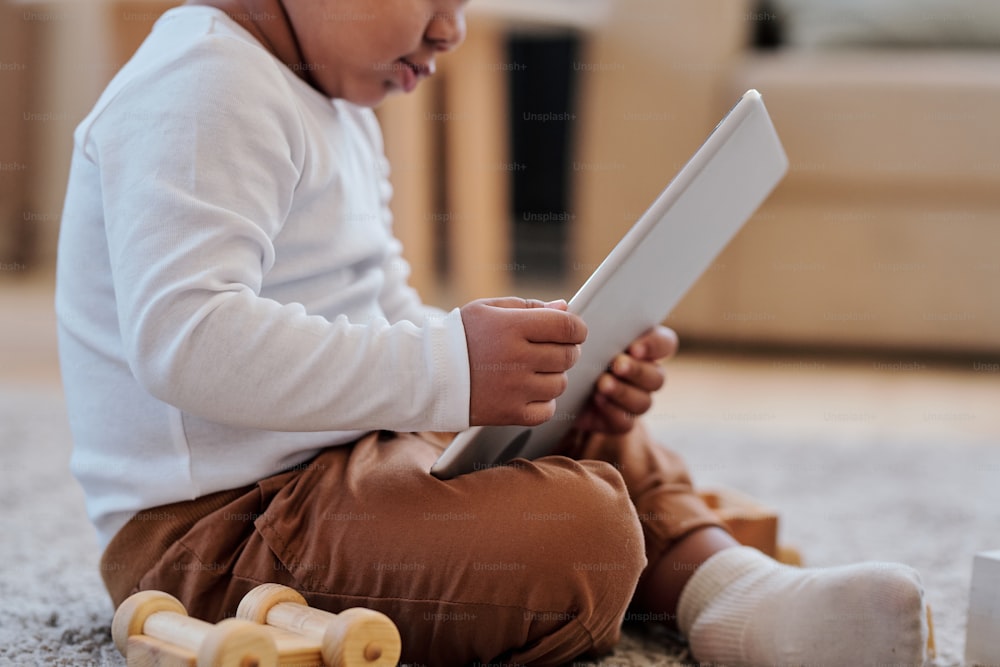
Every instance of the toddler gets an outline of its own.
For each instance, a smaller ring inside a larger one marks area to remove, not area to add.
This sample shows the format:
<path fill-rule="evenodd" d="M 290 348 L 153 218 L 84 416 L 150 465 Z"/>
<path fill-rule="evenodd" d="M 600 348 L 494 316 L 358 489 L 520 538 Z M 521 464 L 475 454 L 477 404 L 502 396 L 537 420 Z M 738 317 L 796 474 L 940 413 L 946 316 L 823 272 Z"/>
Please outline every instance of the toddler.
<path fill-rule="evenodd" d="M 735 666 L 922 664 L 926 634 L 920 578 L 906 566 L 876 563 L 823 570 L 791 569 L 736 543 L 698 497 L 679 457 L 652 442 L 637 416 L 647 411 L 678 341 L 662 326 L 640 337 L 611 364 L 557 455 L 485 470 L 444 482 L 427 474 L 452 432 L 483 424 L 538 424 L 550 418 L 587 329 L 563 304 L 508 298 L 478 300 L 446 313 L 423 305 L 407 283 L 408 267 L 390 227 L 388 172 L 373 108 L 391 94 L 411 92 L 435 71 L 436 58 L 458 47 L 465 35 L 465 0 L 199 0 L 169 11 L 78 127 L 60 241 L 57 292 L 60 352 L 74 446 L 72 461 L 103 549 L 102 574 L 114 603 L 143 588 L 174 593 L 195 616 L 214 621 L 233 614 L 240 598 L 263 581 L 293 586 L 313 605 L 334 611 L 361 605 L 385 612 L 401 628 L 404 662 L 450 666 L 492 661 L 551 666 L 613 649 L 628 608 L 680 628 L 698 660 Z"/>

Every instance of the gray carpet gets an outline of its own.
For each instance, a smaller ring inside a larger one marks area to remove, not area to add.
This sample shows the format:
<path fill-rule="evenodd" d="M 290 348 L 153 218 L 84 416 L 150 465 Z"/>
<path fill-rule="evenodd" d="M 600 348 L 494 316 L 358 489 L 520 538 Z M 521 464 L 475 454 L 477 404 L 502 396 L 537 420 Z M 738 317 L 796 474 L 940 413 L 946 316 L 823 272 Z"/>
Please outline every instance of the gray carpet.
<path fill-rule="evenodd" d="M 771 436 L 730 421 L 680 426 L 654 419 L 651 424 L 660 436 L 687 457 L 696 478 L 702 485 L 720 484 L 736 488 L 781 511 L 783 542 L 799 547 L 809 565 L 825 566 L 872 559 L 908 562 L 921 571 L 935 616 L 938 656 L 935 666 L 961 665 L 971 560 L 977 552 L 1000 547 L 1000 441 L 959 437 L 946 441 L 898 440 L 890 434 L 851 438 L 823 433 L 797 438 Z M 3 507 L 0 561 L 0 665 L 70 665 L 106 667 L 125 665 L 110 640 L 109 624 L 113 611 L 99 581 L 97 545 L 82 508 L 82 494 L 67 471 L 69 436 L 61 396 L 54 391 L 0 388 L 0 501 Z M 619 650 L 599 664 L 603 667 L 683 665 L 683 651 L 652 630 L 630 627 Z"/>

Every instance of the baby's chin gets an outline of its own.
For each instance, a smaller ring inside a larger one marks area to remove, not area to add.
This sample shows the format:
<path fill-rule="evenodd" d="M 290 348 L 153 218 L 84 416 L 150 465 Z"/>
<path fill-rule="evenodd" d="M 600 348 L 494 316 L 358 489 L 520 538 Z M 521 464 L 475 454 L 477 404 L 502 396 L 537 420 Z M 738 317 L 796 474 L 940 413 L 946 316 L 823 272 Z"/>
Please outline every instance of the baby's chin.
<path fill-rule="evenodd" d="M 335 99 L 342 99 L 358 106 L 373 108 L 378 107 L 390 97 L 401 95 L 403 91 L 398 84 L 391 81 L 365 81 L 363 82 L 348 82 L 338 89 L 322 90 L 329 97 Z"/>
<path fill-rule="evenodd" d="M 358 106 L 370 108 L 376 108 L 391 97 L 401 96 L 402 92 L 398 88 L 386 87 L 377 93 L 370 91 L 365 94 L 344 96 L 343 99 Z"/>

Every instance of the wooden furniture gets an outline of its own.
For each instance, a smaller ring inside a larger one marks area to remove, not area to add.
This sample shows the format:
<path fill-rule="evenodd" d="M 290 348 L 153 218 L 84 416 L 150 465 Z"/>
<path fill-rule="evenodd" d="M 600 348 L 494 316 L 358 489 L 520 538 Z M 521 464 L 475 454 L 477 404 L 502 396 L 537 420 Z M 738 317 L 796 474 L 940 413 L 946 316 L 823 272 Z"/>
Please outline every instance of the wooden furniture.
<path fill-rule="evenodd" d="M 38 229 L 33 219 L 29 191 L 30 178 L 40 167 L 30 154 L 31 135 L 38 130 L 38 123 L 27 122 L 36 107 L 32 94 L 33 58 L 31 26 L 23 20 L 24 8 L 5 0 L 0 0 L 0 278 L 7 278 L 27 271 L 34 259 L 33 249 Z"/>
<path fill-rule="evenodd" d="M 378 110 L 385 136 L 395 192 L 393 207 L 397 232 L 413 270 L 411 282 L 427 301 L 449 306 L 477 298 L 508 295 L 512 289 L 511 216 L 508 76 L 519 64 L 509 62 L 505 49 L 506 37 L 513 31 L 595 31 L 605 21 L 613 4 L 608 0 L 478 0 L 467 5 L 468 35 L 458 52 L 440 58 L 438 74 L 412 95 L 391 97 Z M 440 290 L 436 276 L 435 243 L 446 248 L 450 265 Z"/>
<path fill-rule="evenodd" d="M 663 1 L 619 0 L 613 18 L 588 40 L 586 60 L 621 64 L 618 74 L 583 78 L 580 99 L 582 122 L 576 159 L 583 164 L 612 165 L 613 169 L 579 171 L 577 175 L 575 263 L 586 268 L 599 261 L 696 148 L 711 128 L 747 87 L 760 90 L 792 162 L 788 176 L 668 320 L 685 340 L 754 345 L 972 354 L 975 359 L 995 359 L 1000 352 L 1000 269 L 995 250 L 1000 243 L 1000 165 L 1000 135 L 992 127 L 1000 109 L 1000 54 L 997 50 L 929 48 L 752 49 L 751 34 L 763 17 L 749 0 L 715 2 Z"/>
<path fill-rule="evenodd" d="M 392 98 L 379 109 L 392 162 L 397 230 L 413 268 L 413 283 L 428 302 L 449 306 L 477 297 L 502 295 L 512 291 L 507 86 L 510 66 L 502 47 L 510 30 L 570 30 L 585 33 L 578 77 L 569 273 L 558 294 L 571 295 L 689 156 L 743 89 L 760 89 L 793 161 L 790 175 L 682 303 L 670 321 L 685 340 L 764 345 L 885 348 L 908 353 L 930 350 L 971 354 L 994 362 L 1000 349 L 1000 264 L 996 256 L 1000 210 L 999 136 L 990 124 L 1000 111 L 1000 69 L 996 50 L 923 49 L 754 52 L 749 36 L 759 19 L 752 0 L 508 0 L 477 0 L 469 5 L 469 37 L 460 50 L 441 59 L 439 74 L 409 96 Z M 0 131 L 0 262 L 13 269 L 51 266 L 68 172 L 72 132 L 114 73 L 146 35 L 157 16 L 180 0 L 4 0 L 0 6 L 0 118 L 6 119 Z M 447 247 L 450 263 L 441 291 L 437 273 L 439 247 Z"/>
<path fill-rule="evenodd" d="M 53 271 L 73 144 L 73 132 L 92 107 L 103 89 L 147 34 L 159 14 L 183 0 L 0 0 L 0 166 L 0 264 L 13 265 L 20 271 Z"/>
<path fill-rule="evenodd" d="M 909 354 L 958 353 L 993 361 L 1000 349 L 1000 266 L 995 253 L 1000 237 L 995 221 L 1000 215 L 999 135 L 989 125 L 1000 111 L 1000 58 L 995 50 L 929 49 L 856 49 L 758 52 L 751 48 L 752 32 L 765 19 L 752 0 L 617 0 L 600 19 L 563 27 L 585 31 L 578 80 L 568 276 L 559 293 L 571 295 L 679 169 L 742 92 L 753 86 L 762 92 L 792 162 L 789 175 L 668 320 L 685 340 L 741 345 L 880 350 Z M 499 168 L 509 163 L 498 140 L 506 135 L 500 68 L 505 63 L 496 45 L 511 28 L 511 17 L 491 11 L 475 14 L 472 3 L 468 44 L 443 62 L 439 95 L 388 101 L 383 110 L 394 113 L 393 105 L 426 104 L 385 124 L 389 153 L 400 157 L 410 187 L 423 178 L 416 198 L 402 191 L 396 203 L 400 234 L 415 230 L 411 263 L 428 298 L 449 304 L 509 290 L 508 175 Z M 451 219 L 442 241 L 459 262 L 444 277 L 450 293 L 434 298 L 432 253 L 436 216 Z M 401 146 L 417 135 L 429 143 L 411 151 Z M 539 1 L 535 18 L 561 3 Z M 442 201 L 435 200 L 437 181 L 444 180 Z M 511 2 L 510 15 L 531 3 Z"/>
<path fill-rule="evenodd" d="M 412 94 L 388 99 L 378 110 L 384 133 L 394 189 L 393 208 L 395 229 L 413 271 L 410 282 L 427 302 L 464 303 L 477 297 L 505 295 L 509 285 L 504 267 L 509 260 L 509 185 L 506 179 L 496 177 L 507 156 L 504 72 L 489 65 L 504 62 L 500 27 L 492 20 L 475 21 L 458 58 L 441 58 L 438 74 Z M 447 295 L 437 293 L 435 244 L 441 227 L 447 230 L 444 242 L 450 261 Z M 439 206 L 435 194 L 443 189 L 443 206 Z"/>

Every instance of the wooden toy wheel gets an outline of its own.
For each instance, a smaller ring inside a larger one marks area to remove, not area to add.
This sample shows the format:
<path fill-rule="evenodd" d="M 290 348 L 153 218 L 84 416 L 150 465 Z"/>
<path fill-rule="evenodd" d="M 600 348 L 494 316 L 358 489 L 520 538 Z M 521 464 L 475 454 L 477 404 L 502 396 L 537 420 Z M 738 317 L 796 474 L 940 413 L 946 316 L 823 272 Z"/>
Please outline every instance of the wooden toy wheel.
<path fill-rule="evenodd" d="M 187 617 L 187 611 L 178 599 L 162 591 L 141 591 L 127 598 L 119 607 L 114 616 L 112 624 L 112 636 L 116 646 L 122 655 L 126 655 L 129 636 L 142 634 L 146 620 L 153 614 L 160 612 L 173 612 Z"/>
<path fill-rule="evenodd" d="M 238 607 L 237 618 L 260 624 L 266 624 L 268 612 L 276 605 L 287 602 L 307 607 L 307 601 L 303 596 L 293 589 L 279 584 L 267 583 L 256 587 L 243 597 Z"/>
<path fill-rule="evenodd" d="M 401 639 L 397 628 L 389 618 L 382 614 L 373 610 L 360 608 L 352 608 L 337 614 L 337 622 L 330 625 L 324 635 L 322 643 L 322 653 L 325 665 L 329 667 L 345 667 L 359 665 L 369 665 L 373 667 L 394 667 L 398 662 L 401 652 Z"/>
<path fill-rule="evenodd" d="M 218 623 L 208 632 L 197 653 L 197 667 L 277 667 L 279 656 L 275 642 L 263 627 L 248 621 L 237 619 L 227 619 Z"/>

